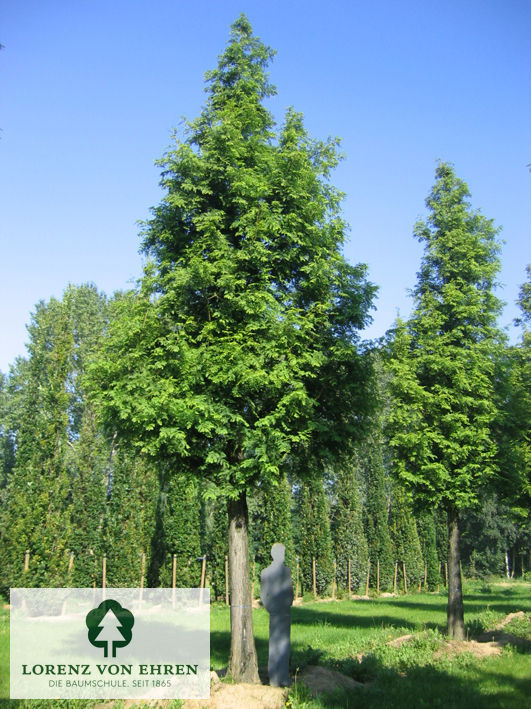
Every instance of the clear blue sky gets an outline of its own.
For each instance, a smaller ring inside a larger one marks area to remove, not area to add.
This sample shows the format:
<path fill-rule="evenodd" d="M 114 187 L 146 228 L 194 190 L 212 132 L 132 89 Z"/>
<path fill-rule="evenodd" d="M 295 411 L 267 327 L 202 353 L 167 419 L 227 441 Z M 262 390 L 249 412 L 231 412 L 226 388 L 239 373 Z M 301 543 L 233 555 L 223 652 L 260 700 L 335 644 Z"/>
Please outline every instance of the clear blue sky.
<path fill-rule="evenodd" d="M 141 275 L 137 222 L 160 200 L 159 171 L 153 164 L 170 143 L 170 133 L 182 116 L 196 117 L 204 101 L 203 73 L 214 66 L 228 39 L 230 25 L 243 10 L 260 38 L 278 51 L 269 73 L 279 93 L 269 104 L 279 122 L 289 104 L 304 113 L 307 127 L 314 137 L 340 136 L 346 158 L 334 175 L 334 183 L 346 192 L 344 211 L 352 230 L 345 250 L 349 261 L 368 263 L 371 280 L 381 288 L 368 338 L 382 335 L 399 312 L 406 317 L 411 309 L 406 289 L 414 287 L 421 251 L 411 234 L 414 223 L 424 212 L 424 200 L 432 185 L 437 158 L 452 162 L 472 191 L 472 203 L 504 229 L 500 297 L 508 303 L 501 324 L 509 325 L 517 313 L 514 303 L 530 256 L 531 129 L 531 3 L 527 0 L 386 0 L 367 2 L 340 0 L 240 0 L 3 0 L 0 6 L 0 127 L 0 293 L 1 311 L 0 370 L 6 371 L 16 355 L 25 353 L 26 325 L 37 300 L 60 296 L 67 283 L 92 282 L 109 294 Z"/>

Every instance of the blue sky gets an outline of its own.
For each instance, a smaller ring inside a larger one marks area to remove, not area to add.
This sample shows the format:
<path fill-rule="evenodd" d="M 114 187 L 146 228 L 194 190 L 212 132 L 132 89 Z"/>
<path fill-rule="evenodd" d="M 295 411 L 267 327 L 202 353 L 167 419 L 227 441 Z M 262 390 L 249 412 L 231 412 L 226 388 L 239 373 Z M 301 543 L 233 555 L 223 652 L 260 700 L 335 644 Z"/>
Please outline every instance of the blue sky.
<path fill-rule="evenodd" d="M 25 353 L 26 325 L 37 300 L 60 297 L 67 283 L 92 282 L 109 294 L 142 274 L 137 222 L 160 200 L 159 171 L 153 164 L 170 144 L 170 133 L 183 116 L 194 119 L 204 102 L 203 73 L 214 66 L 228 39 L 230 25 L 243 10 L 261 39 L 278 51 L 269 73 L 279 93 L 268 104 L 279 122 L 290 104 L 303 113 L 308 130 L 313 137 L 341 136 L 345 158 L 332 179 L 345 193 L 344 214 L 352 229 L 344 251 L 349 261 L 368 263 L 370 280 L 381 287 L 372 325 L 365 336 L 380 337 L 399 313 L 407 317 L 411 304 L 406 291 L 414 286 L 422 250 L 412 237 L 413 223 L 425 213 L 424 202 L 433 182 L 437 159 L 451 161 L 472 192 L 472 204 L 504 229 L 500 297 L 508 303 L 501 321 L 514 339 L 519 335 L 510 322 L 518 314 L 514 304 L 530 256 L 530 164 L 531 4 L 526 0 L 383 0 L 374 2 L 298 0 L 222 0 L 3 0 L 0 6 L 0 166 L 0 293 L 1 311 L 0 370 L 5 371 L 17 355 Z"/>

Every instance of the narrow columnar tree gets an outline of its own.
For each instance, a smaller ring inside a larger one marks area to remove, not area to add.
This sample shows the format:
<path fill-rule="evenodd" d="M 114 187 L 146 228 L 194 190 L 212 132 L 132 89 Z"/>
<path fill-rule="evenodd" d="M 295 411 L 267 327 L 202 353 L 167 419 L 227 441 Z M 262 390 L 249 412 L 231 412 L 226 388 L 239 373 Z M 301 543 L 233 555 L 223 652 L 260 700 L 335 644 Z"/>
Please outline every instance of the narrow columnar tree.
<path fill-rule="evenodd" d="M 417 529 L 422 555 L 424 560 L 427 585 L 429 590 L 434 590 L 440 582 L 439 563 L 437 554 L 436 531 L 434 515 L 432 510 L 422 510 L 417 512 L 415 516 Z"/>
<path fill-rule="evenodd" d="M 102 547 L 107 555 L 107 578 L 110 586 L 136 587 L 140 584 L 142 569 L 142 555 L 145 554 L 145 571 L 144 586 L 148 585 L 148 576 L 151 585 L 159 583 L 159 579 L 152 572 L 152 557 L 156 555 L 161 540 L 155 533 L 157 503 L 159 491 L 159 483 L 157 471 L 151 460 L 133 450 L 124 441 L 117 444 L 113 455 L 107 492 L 107 506 L 104 523 Z"/>
<path fill-rule="evenodd" d="M 341 195 L 328 183 L 329 172 L 337 162 L 337 141 L 315 142 L 306 133 L 301 116 L 290 109 L 279 132 L 263 102 L 274 93 L 265 70 L 274 53 L 257 38 L 243 15 L 232 26 L 231 38 L 215 69 L 207 74 L 207 102 L 198 119 L 188 124 L 184 136 L 162 161 L 165 196 L 144 229 L 144 249 L 151 258 L 139 293 L 124 308 L 124 319 L 110 328 L 110 336 L 94 372 L 95 390 L 108 418 L 143 449 L 177 470 L 202 477 L 206 497 L 223 497 L 228 503 L 231 600 L 231 643 L 230 670 L 235 681 L 258 681 L 250 599 L 247 496 L 259 482 L 278 479 L 290 454 L 295 460 L 307 455 L 321 471 L 328 459 L 337 459 L 361 433 L 368 404 L 368 363 L 360 351 L 357 335 L 366 322 L 374 288 L 365 281 L 365 267 L 349 265 L 340 253 L 346 228 L 340 214 Z"/>
<path fill-rule="evenodd" d="M 344 589 L 348 587 L 350 562 L 350 575 L 351 589 L 357 593 L 362 582 L 366 577 L 368 554 L 368 547 L 363 526 L 363 517 L 360 493 L 360 485 L 356 468 L 352 466 L 348 466 L 338 472 L 334 487 L 334 502 L 331 513 L 331 527 L 334 553 L 337 565 L 337 581 Z"/>
<path fill-rule="evenodd" d="M 417 501 L 424 501 L 428 506 L 443 505 L 447 511 L 449 540 L 448 559 L 449 570 L 448 631 L 450 638 L 464 639 L 463 603 L 459 558 L 459 511 L 476 503 L 479 489 L 494 472 L 495 448 L 490 431 L 496 411 L 493 387 L 495 346 L 499 336 L 495 323 L 501 305 L 493 293 L 499 268 L 497 230 L 490 221 L 470 207 L 467 185 L 457 177 L 451 164 L 440 163 L 437 168 L 435 184 L 427 200 L 428 218 L 416 225 L 415 236 L 426 246 L 414 294 L 415 308 L 407 325 L 399 323 L 396 327 L 391 361 L 393 405 L 390 419 L 391 441 L 395 451 L 395 471 L 402 483 L 412 491 Z"/>
<path fill-rule="evenodd" d="M 372 571 L 370 576 L 371 586 L 376 587 L 378 565 L 380 572 L 380 589 L 388 589 L 392 587 L 395 558 L 388 523 L 388 502 L 385 486 L 385 475 L 381 434 L 371 436 L 361 447 L 357 455 L 358 464 L 364 475 L 366 487 L 366 500 L 364 510 L 364 524 L 370 562 Z"/>
<path fill-rule="evenodd" d="M 333 579 L 333 551 L 329 520 L 329 511 L 322 479 L 314 478 L 300 485 L 297 495 L 297 542 L 296 549 L 300 557 L 300 566 L 304 591 L 311 592 L 313 587 L 313 560 L 315 560 L 316 592 L 323 595 L 328 589 Z"/>
<path fill-rule="evenodd" d="M 160 574 L 160 584 L 167 587 L 172 585 L 173 565 L 173 555 L 176 554 L 176 586 L 181 587 L 199 587 L 201 574 L 201 566 L 199 559 L 201 555 L 200 536 L 200 505 L 198 484 L 196 480 L 177 475 L 168 470 L 162 479 L 160 512 L 161 518 L 161 535 L 154 540 L 160 547 L 163 556 Z"/>
<path fill-rule="evenodd" d="M 415 519 L 411 505 L 400 486 L 395 485 L 392 496 L 389 519 L 389 529 L 393 547 L 395 561 L 399 563 L 401 570 L 405 568 L 408 585 L 418 584 L 419 580 L 424 576 L 424 563 Z"/>

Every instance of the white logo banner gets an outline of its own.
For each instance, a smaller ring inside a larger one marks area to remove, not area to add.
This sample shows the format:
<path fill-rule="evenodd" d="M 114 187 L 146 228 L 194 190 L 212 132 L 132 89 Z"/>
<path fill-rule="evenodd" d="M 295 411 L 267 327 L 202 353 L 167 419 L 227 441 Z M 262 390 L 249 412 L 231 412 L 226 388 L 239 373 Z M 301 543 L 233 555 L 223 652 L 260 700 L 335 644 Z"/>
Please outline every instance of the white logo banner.
<path fill-rule="evenodd" d="M 11 589 L 10 640 L 10 696 L 14 699 L 162 699 L 209 698 L 210 677 L 210 610 L 208 589 L 132 589 L 118 588 L 96 589 L 19 589 Z"/>

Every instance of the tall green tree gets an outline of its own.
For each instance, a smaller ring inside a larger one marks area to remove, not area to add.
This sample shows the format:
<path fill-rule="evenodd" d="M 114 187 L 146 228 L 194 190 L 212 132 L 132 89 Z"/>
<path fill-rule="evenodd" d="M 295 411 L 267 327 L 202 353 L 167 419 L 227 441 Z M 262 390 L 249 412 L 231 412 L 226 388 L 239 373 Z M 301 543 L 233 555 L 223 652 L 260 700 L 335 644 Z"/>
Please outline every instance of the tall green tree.
<path fill-rule="evenodd" d="M 243 14 L 232 26 L 230 40 L 215 69 L 207 74 L 207 102 L 199 117 L 187 125 L 186 134 L 161 161 L 165 197 L 144 229 L 144 249 L 151 259 L 139 294 L 131 301 L 121 324 L 115 323 L 94 374 L 100 401 L 109 418 L 150 454 L 203 479 L 206 496 L 226 498 L 229 518 L 229 552 L 231 595 L 231 643 L 230 670 L 236 681 L 258 681 L 250 599 L 247 494 L 260 481 L 278 478 L 290 455 L 293 459 L 313 458 L 316 466 L 338 458 L 362 430 L 368 399 L 368 363 L 360 351 L 357 335 L 367 320 L 374 289 L 365 279 L 365 267 L 348 265 L 340 251 L 347 230 L 340 214 L 341 195 L 328 183 L 329 172 L 337 163 L 337 141 L 315 142 L 306 133 L 301 116 L 290 109 L 281 130 L 275 134 L 273 120 L 263 101 L 274 93 L 265 69 L 274 54 L 254 34 Z"/>
<path fill-rule="evenodd" d="M 467 185 L 457 177 L 451 164 L 440 163 L 436 170 L 436 182 L 427 200 L 428 218 L 415 226 L 415 236 L 426 246 L 414 294 L 415 306 L 408 324 L 398 323 L 394 333 L 393 356 L 391 360 L 393 405 L 390 416 L 391 443 L 395 450 L 394 469 L 402 484 L 413 492 L 416 500 L 432 506 L 442 504 L 447 511 L 449 540 L 448 635 L 457 639 L 464 639 L 463 601 L 459 560 L 459 512 L 476 503 L 479 491 L 485 480 L 495 473 L 495 448 L 490 430 L 496 413 L 493 385 L 494 373 L 494 353 L 499 335 L 495 323 L 501 306 L 493 291 L 499 268 L 497 230 L 490 221 L 470 207 Z"/>
<path fill-rule="evenodd" d="M 515 323 L 522 326 L 522 338 L 516 345 L 502 348 L 498 361 L 497 392 L 498 414 L 494 427 L 494 433 L 498 446 L 498 460 L 500 472 L 495 491 L 512 509 L 516 522 L 524 525 L 529 519 L 529 512 L 531 505 L 531 329 L 531 266 L 527 266 L 527 282 L 521 286 L 517 303 L 520 307 L 521 314 Z"/>

